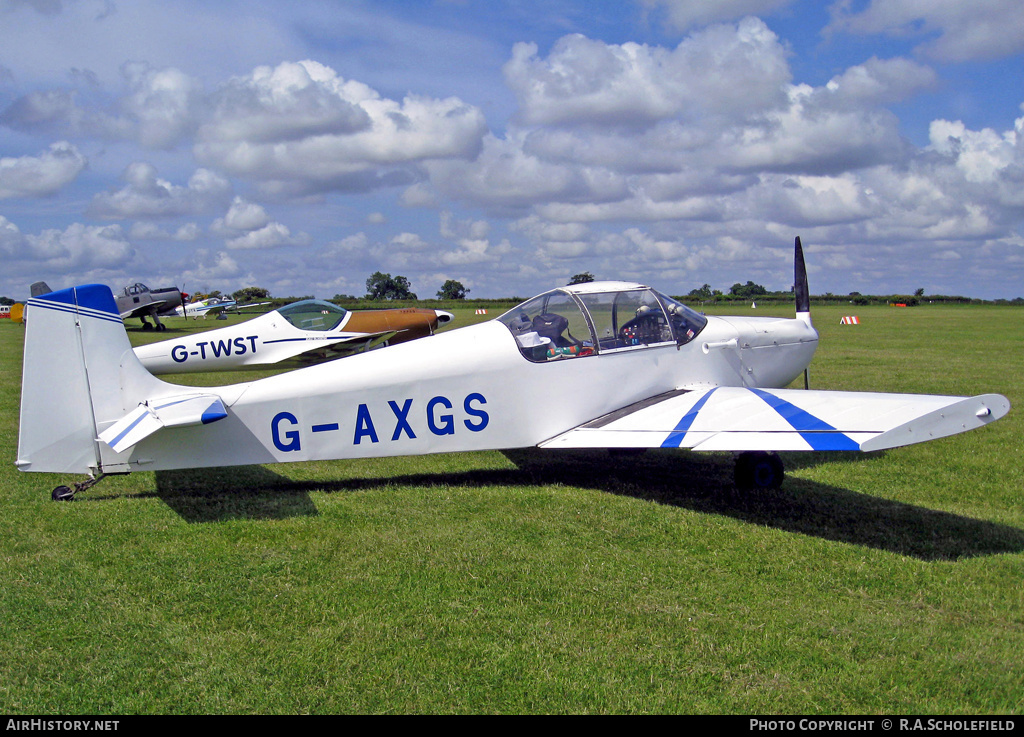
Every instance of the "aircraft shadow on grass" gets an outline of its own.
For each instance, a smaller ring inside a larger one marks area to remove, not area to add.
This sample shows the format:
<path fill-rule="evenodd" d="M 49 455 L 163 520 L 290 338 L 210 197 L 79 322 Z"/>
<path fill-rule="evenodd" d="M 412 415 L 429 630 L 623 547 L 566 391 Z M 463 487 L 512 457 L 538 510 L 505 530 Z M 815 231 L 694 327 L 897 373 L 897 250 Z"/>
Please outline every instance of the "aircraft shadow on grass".
<path fill-rule="evenodd" d="M 258 465 L 234 467 L 161 471 L 156 473 L 156 495 L 183 519 L 191 523 L 197 523 L 238 519 L 281 519 L 317 515 L 318 511 L 305 488 L 298 488 L 292 481 Z"/>
<path fill-rule="evenodd" d="M 741 492 L 734 487 L 732 458 L 725 456 L 682 456 L 676 451 L 653 451 L 643 454 L 620 454 L 610 457 L 604 450 L 572 450 L 528 449 L 502 452 L 516 467 L 331 481 L 295 481 L 259 466 L 183 471 L 157 472 L 157 495 L 187 522 L 204 522 L 238 518 L 275 519 L 319 514 L 308 492 L 355 492 L 387 486 L 460 487 L 564 485 L 641 499 L 702 513 L 714 514 L 818 538 L 874 548 L 927 561 L 944 561 L 1024 551 L 1024 530 L 1009 526 L 903 503 L 792 477 L 776 490 Z"/>

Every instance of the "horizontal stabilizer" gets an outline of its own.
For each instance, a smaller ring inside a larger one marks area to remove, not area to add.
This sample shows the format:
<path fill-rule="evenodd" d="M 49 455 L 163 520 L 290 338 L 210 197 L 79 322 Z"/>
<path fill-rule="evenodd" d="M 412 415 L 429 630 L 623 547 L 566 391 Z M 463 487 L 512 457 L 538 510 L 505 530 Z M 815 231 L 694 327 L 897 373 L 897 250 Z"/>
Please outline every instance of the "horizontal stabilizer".
<path fill-rule="evenodd" d="M 142 403 L 134 410 L 101 433 L 99 437 L 116 452 L 120 453 L 132 447 L 148 436 L 165 427 L 181 427 L 208 424 L 224 418 L 228 415 L 224 404 L 219 396 L 211 394 L 198 394 L 163 398 Z"/>
<path fill-rule="evenodd" d="M 598 419 L 542 443 L 543 448 L 678 447 L 706 451 L 778 451 L 879 450 L 922 442 L 978 428 L 1004 416 L 1010 409 L 1009 401 L 1001 395 L 984 395 L 970 398 L 920 395 L 719 387 L 711 389 L 669 393 L 660 401 L 649 400 Z"/>

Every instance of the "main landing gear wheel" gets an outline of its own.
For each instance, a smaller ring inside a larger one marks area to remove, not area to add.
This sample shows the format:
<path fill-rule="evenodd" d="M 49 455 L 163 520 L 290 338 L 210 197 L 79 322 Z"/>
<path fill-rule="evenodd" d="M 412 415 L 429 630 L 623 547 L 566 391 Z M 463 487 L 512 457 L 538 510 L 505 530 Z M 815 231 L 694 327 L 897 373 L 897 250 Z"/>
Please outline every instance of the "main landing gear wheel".
<path fill-rule="evenodd" d="M 735 478 L 736 486 L 743 490 L 756 490 L 779 489 L 785 477 L 783 462 L 777 454 L 764 452 L 745 452 L 740 454 L 736 461 L 735 472 Z"/>

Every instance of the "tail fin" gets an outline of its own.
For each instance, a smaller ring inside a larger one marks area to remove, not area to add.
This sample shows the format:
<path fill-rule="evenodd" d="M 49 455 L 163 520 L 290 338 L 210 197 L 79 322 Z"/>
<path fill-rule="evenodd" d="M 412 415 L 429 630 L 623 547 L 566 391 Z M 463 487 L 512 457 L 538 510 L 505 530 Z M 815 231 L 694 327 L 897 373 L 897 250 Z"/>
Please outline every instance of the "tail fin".
<path fill-rule="evenodd" d="M 18 455 L 16 464 L 20 470 L 94 474 L 127 471 L 110 447 L 98 440 L 99 430 L 138 405 L 141 397 L 161 383 L 146 371 L 136 361 L 110 289 L 104 285 L 92 284 L 48 293 L 30 299 L 32 318 L 27 325 L 24 354 Z"/>
<path fill-rule="evenodd" d="M 794 269 L 794 288 L 796 307 L 796 318 L 811 326 L 809 288 L 801 240 L 798 235 L 795 240 Z"/>
<path fill-rule="evenodd" d="M 52 292 L 52 290 L 43 280 L 30 285 L 31 296 L 35 297 Z"/>

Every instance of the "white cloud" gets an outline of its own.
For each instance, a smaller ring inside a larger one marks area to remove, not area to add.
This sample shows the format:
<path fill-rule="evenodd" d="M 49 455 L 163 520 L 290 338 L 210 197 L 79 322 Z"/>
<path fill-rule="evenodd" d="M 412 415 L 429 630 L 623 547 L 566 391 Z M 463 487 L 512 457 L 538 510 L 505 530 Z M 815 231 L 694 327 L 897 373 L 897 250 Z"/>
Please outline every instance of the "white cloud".
<path fill-rule="evenodd" d="M 289 245 L 303 245 L 309 242 L 309 236 L 304 233 L 292 234 L 288 227 L 278 222 L 272 221 L 263 206 L 248 201 L 240 197 L 235 197 L 226 215 L 216 220 L 211 227 L 212 231 L 225 237 L 227 248 L 233 250 L 244 250 L 267 249 Z"/>
<path fill-rule="evenodd" d="M 714 2 L 696 2 L 692 0 L 640 0 L 641 4 L 649 9 L 664 9 L 668 16 L 668 23 L 679 31 L 723 21 L 729 21 L 749 15 L 765 15 L 791 4 L 794 0 L 714 0 Z"/>
<path fill-rule="evenodd" d="M 526 124 L 563 124 L 575 122 L 593 125 L 644 126 L 668 118 L 686 119 L 703 115 L 738 116 L 785 103 L 784 88 L 790 77 L 784 49 L 775 35 L 760 19 L 746 18 L 736 26 L 719 25 L 689 36 L 674 51 L 634 43 L 608 44 L 579 35 L 567 36 L 558 41 L 546 59 L 538 58 L 536 44 L 516 43 L 511 60 L 504 67 L 506 82 L 519 98 L 519 118 Z"/>
<path fill-rule="evenodd" d="M 51 145 L 48 151 L 37 156 L 9 157 L 0 158 L 0 199 L 19 197 L 39 197 L 52 195 L 76 179 L 87 164 L 86 158 L 72 144 L 62 141 Z"/>
<path fill-rule="evenodd" d="M 263 228 L 270 223 L 270 219 L 265 210 L 261 205 L 247 201 L 240 197 L 236 196 L 224 218 L 216 220 L 213 227 L 215 232 L 227 233 L 241 231 L 251 231 Z"/>
<path fill-rule="evenodd" d="M 119 225 L 105 226 L 89 226 L 74 222 L 65 229 L 47 229 L 36 235 L 22 235 L 14 224 L 0 216 L 0 249 L 9 260 L 24 263 L 20 271 L 24 273 L 39 273 L 80 274 L 95 270 L 105 271 L 116 270 L 126 265 L 136 253 Z"/>
<path fill-rule="evenodd" d="M 25 242 L 24 238 L 19 228 L 5 217 L 0 214 L 0 251 L 6 259 L 21 258 Z"/>
<path fill-rule="evenodd" d="M 331 259 L 341 256 L 346 256 L 352 253 L 360 253 L 366 251 L 369 244 L 369 240 L 365 233 L 360 232 L 346 237 L 338 241 L 329 244 L 324 251 L 324 255 Z"/>
<path fill-rule="evenodd" d="M 286 225 L 272 221 L 263 227 L 245 233 L 235 238 L 229 238 L 226 242 L 227 248 L 232 250 L 243 249 L 249 250 L 256 249 L 266 249 L 289 245 L 302 245 L 308 242 L 308 236 L 301 233 L 294 237 Z"/>
<path fill-rule="evenodd" d="M 201 234 L 201 228 L 195 223 L 187 223 L 180 226 L 173 232 L 169 232 L 153 223 L 140 221 L 133 224 L 129 232 L 130 240 L 135 241 L 142 241 L 147 240 L 189 242 L 197 240 Z"/>
<path fill-rule="evenodd" d="M 850 12 L 848 2 L 836 3 L 832 9 L 833 18 L 828 30 L 864 34 L 884 34 L 896 37 L 923 36 L 932 38 L 918 47 L 920 53 L 937 60 L 951 62 L 998 58 L 1024 51 L 1024 35 L 1021 31 L 1024 20 L 1024 6 L 1017 0 L 973 0 L 969 3 L 958 0 L 872 0 L 866 9 Z"/>
<path fill-rule="evenodd" d="M 32 91 L 16 100 L 0 114 L 0 123 L 25 132 L 47 131 L 66 136 L 86 136 L 115 141 L 133 140 L 150 149 L 169 149 L 192 135 L 203 101 L 202 87 L 199 83 L 175 68 L 155 69 L 141 63 L 125 63 L 122 68 L 122 80 L 127 86 L 125 93 L 112 105 L 89 84 L 83 89 L 57 89 Z M 86 81 L 93 81 L 92 75 L 85 74 Z"/>
<path fill-rule="evenodd" d="M 864 63 L 851 67 L 842 74 L 835 77 L 826 85 L 827 94 L 832 95 L 843 103 L 860 107 L 887 104 L 901 101 L 921 91 L 935 88 L 938 84 L 938 77 L 934 70 L 907 59 L 899 58 L 884 60 L 873 57 Z"/>
<path fill-rule="evenodd" d="M 444 211 L 440 213 L 439 224 L 439 232 L 445 239 L 457 239 L 462 238 L 479 239 L 486 238 L 490 228 L 489 223 L 485 220 L 457 220 L 450 211 Z"/>
<path fill-rule="evenodd" d="M 487 135 L 481 154 L 472 162 L 450 161 L 428 163 L 432 183 L 445 194 L 501 212 L 528 209 L 559 222 L 595 222 L 603 220 L 725 220 L 731 203 L 720 196 L 758 185 L 760 173 L 781 172 L 818 176 L 906 161 L 911 154 L 895 116 L 881 105 L 904 99 L 936 83 L 932 69 L 904 59 L 871 59 L 835 77 L 827 86 L 791 85 L 785 47 L 761 20 L 748 17 L 735 25 L 717 25 L 692 35 L 672 51 L 633 44 L 613 45 L 573 35 L 560 40 L 546 58 L 538 58 L 535 45 L 518 45 L 504 71 L 520 101 L 519 124 L 510 127 L 503 138 Z"/>
<path fill-rule="evenodd" d="M 834 106 L 830 97 L 804 84 L 789 88 L 789 106 L 782 110 L 768 111 L 758 124 L 739 126 L 724 131 L 713 152 L 714 158 L 722 164 L 741 169 L 815 173 L 836 172 L 866 167 L 878 163 L 905 160 L 909 148 L 900 134 L 896 117 L 887 110 L 879 108 L 852 108 L 842 104 Z"/>
<path fill-rule="evenodd" d="M 123 66 L 123 73 L 129 84 L 130 92 L 122 101 L 121 108 L 131 122 L 140 143 L 147 148 L 166 149 L 191 136 L 202 95 L 202 89 L 200 84 L 177 69 L 154 69 L 145 64 L 131 63 Z"/>
<path fill-rule="evenodd" d="M 106 192 L 95 195 L 90 209 L 93 214 L 102 218 L 112 219 L 158 217 L 171 217 L 201 213 L 222 205 L 231 192 L 231 185 L 226 179 L 208 170 L 200 169 L 195 172 L 186 186 L 175 185 L 159 177 L 155 167 L 145 162 L 134 162 L 126 168 L 122 177 L 127 183 L 125 187 L 114 192 Z"/>
<path fill-rule="evenodd" d="M 201 138 L 207 142 L 249 143 L 268 143 L 294 141 L 322 135 L 346 135 L 370 128 L 371 119 L 359 103 L 376 97 L 376 93 L 360 83 L 344 81 L 328 68 L 314 61 L 283 63 L 276 68 L 262 67 L 255 69 L 249 77 L 232 79 L 212 96 L 213 111 L 202 127 Z"/>
<path fill-rule="evenodd" d="M 194 151 L 198 159 L 237 176 L 268 183 L 270 187 L 290 195 L 333 189 L 363 191 L 390 183 L 410 183 L 420 175 L 414 167 L 428 159 L 472 157 L 478 151 L 485 126 L 481 111 L 454 98 L 439 100 L 410 94 L 401 103 L 384 98 L 362 83 L 342 79 L 333 70 L 312 60 L 256 69 L 251 75 L 234 79 L 211 96 L 213 113 L 200 128 Z"/>
<path fill-rule="evenodd" d="M 1018 144 L 1024 123 L 1024 119 L 1018 119 L 1015 130 L 1000 134 L 990 128 L 971 132 L 961 121 L 934 120 L 929 129 L 931 148 L 955 160 L 957 168 L 969 182 L 989 182 L 994 180 L 1013 163 L 1024 164 L 1024 158 Z"/>
<path fill-rule="evenodd" d="M 244 273 L 238 262 L 230 255 L 223 251 L 212 252 L 207 249 L 198 249 L 191 255 L 191 266 L 182 272 L 183 283 L 201 285 L 228 280 L 240 281 Z"/>
<path fill-rule="evenodd" d="M 872 60 L 850 68 L 821 87 L 790 84 L 785 48 L 762 21 L 750 17 L 734 25 L 713 26 L 684 40 L 674 51 L 631 45 L 610 45 L 576 36 L 563 38 L 546 58 L 537 58 L 535 47 L 520 45 L 506 67 L 506 76 L 521 98 L 520 124 L 510 127 L 503 138 L 488 135 L 481 155 L 472 162 L 434 162 L 428 166 L 433 184 L 446 194 L 500 213 L 531 211 L 539 222 L 568 225 L 639 221 L 677 223 L 693 232 L 738 227 L 738 222 L 761 216 L 770 222 L 791 217 L 793 223 L 849 222 L 867 217 L 878 204 L 851 194 L 860 189 L 852 172 L 887 166 L 906 166 L 915 153 L 899 132 L 899 120 L 882 105 L 905 99 L 936 84 L 934 70 L 906 59 Z M 543 226 L 535 224 L 528 230 L 536 241 L 565 252 L 581 239 L 539 236 Z M 773 201 L 779 211 L 761 205 Z"/>

